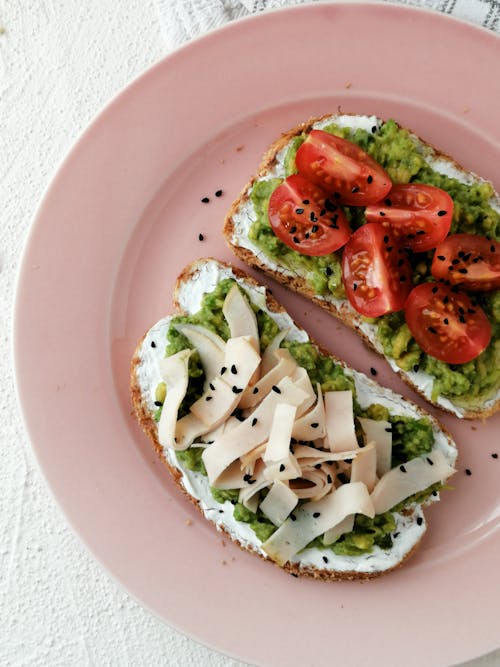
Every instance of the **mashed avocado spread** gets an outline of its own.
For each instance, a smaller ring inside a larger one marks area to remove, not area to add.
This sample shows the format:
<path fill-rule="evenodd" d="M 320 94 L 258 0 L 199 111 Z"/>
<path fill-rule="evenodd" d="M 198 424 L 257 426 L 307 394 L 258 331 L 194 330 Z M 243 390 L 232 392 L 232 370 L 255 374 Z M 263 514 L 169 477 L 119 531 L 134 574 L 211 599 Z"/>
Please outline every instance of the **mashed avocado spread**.
<path fill-rule="evenodd" d="M 408 131 L 400 128 L 392 119 L 373 132 L 330 125 L 322 128 L 326 131 L 356 143 L 380 164 L 388 173 L 395 184 L 414 182 L 433 185 L 447 191 L 455 202 L 451 233 L 471 233 L 500 240 L 500 215 L 489 203 L 494 193 L 490 183 L 466 184 L 436 171 L 425 160 L 428 150 L 414 140 Z M 492 337 L 488 348 L 474 360 L 462 365 L 449 365 L 424 353 L 412 337 L 405 321 L 403 312 L 390 314 L 371 320 L 377 327 L 377 335 L 387 356 L 395 360 L 396 364 L 405 371 L 421 369 L 434 378 L 432 400 L 442 395 L 459 405 L 471 407 L 494 395 L 500 386 L 500 297 L 498 291 L 479 295 L 478 299 L 492 324 Z M 249 237 L 264 254 L 302 276 L 317 295 L 331 294 L 338 298 L 345 298 L 340 265 L 341 251 L 320 257 L 302 255 L 284 244 L 275 236 L 268 222 L 267 211 L 269 199 L 275 188 L 282 182 L 281 178 L 256 181 L 250 195 L 255 210 L 256 218 L 249 231 Z M 430 269 L 433 251 L 415 254 L 412 260 L 415 285 L 432 280 Z M 284 160 L 285 176 L 295 173 L 295 155 L 305 136 L 299 135 L 292 140 Z M 363 207 L 345 207 L 345 212 L 353 231 L 366 222 Z"/>
<path fill-rule="evenodd" d="M 354 382 L 345 372 L 343 368 L 329 357 L 320 353 L 315 346 L 307 342 L 282 341 L 282 346 L 288 349 L 300 366 L 306 369 L 313 385 L 319 382 L 324 391 L 341 390 L 352 390 L 354 398 L 354 410 L 356 417 L 390 421 L 392 430 L 392 467 L 399 465 L 431 451 L 435 443 L 431 423 L 426 418 L 418 419 L 390 415 L 387 407 L 374 403 L 363 410 L 356 400 Z M 340 537 L 335 543 L 326 547 L 320 537 L 308 546 L 331 550 L 338 555 L 358 555 L 371 552 L 375 545 L 383 549 L 391 548 L 396 523 L 394 513 L 415 502 L 421 503 L 426 501 L 432 493 L 436 494 L 441 485 L 437 484 L 416 495 L 408 498 L 393 510 L 371 518 L 357 514 L 353 531 Z M 174 328 L 175 324 L 188 323 L 201 325 L 215 332 L 225 340 L 229 339 L 230 333 L 222 311 L 224 300 L 234 283 L 230 278 L 220 282 L 213 292 L 204 295 L 200 309 L 195 315 L 174 317 L 167 333 L 166 357 L 192 346 L 186 338 Z M 260 541 L 265 542 L 277 528 L 259 508 L 255 514 L 238 502 L 239 490 L 222 490 L 211 487 L 211 493 L 216 501 L 222 503 L 229 500 L 234 506 L 233 515 L 236 520 L 249 524 Z M 190 358 L 188 391 L 179 411 L 179 418 L 187 413 L 191 405 L 202 395 L 205 376 L 198 354 L 195 350 Z M 257 318 L 261 351 L 263 351 L 279 331 L 279 327 L 267 313 L 252 304 Z M 177 452 L 178 459 L 185 468 L 207 476 L 201 455 L 204 449 L 195 444 L 186 450 Z M 162 403 L 166 398 L 165 384 L 161 383 L 156 389 L 156 400 Z M 357 421 L 356 432 L 360 446 L 364 445 L 361 427 Z M 339 473 L 339 481 L 348 482 L 343 473 Z M 161 413 L 161 406 L 154 417 L 158 420 Z M 265 497 L 267 490 L 261 492 L 261 500 Z"/>

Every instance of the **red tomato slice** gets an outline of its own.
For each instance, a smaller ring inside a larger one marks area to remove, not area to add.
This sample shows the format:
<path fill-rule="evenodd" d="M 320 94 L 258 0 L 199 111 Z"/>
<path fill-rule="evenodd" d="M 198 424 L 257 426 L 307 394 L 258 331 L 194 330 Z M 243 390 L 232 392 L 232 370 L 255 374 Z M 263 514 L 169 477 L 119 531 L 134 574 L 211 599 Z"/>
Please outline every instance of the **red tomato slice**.
<path fill-rule="evenodd" d="M 435 247 L 445 238 L 449 231 L 451 225 L 453 212 L 453 201 L 447 192 L 436 187 L 427 185 L 413 184 L 394 185 L 392 189 L 384 201 L 367 207 L 365 215 L 368 222 L 381 222 L 386 228 L 390 228 L 394 236 L 406 247 L 418 252 L 426 251 Z"/>
<path fill-rule="evenodd" d="M 323 190 L 300 175 L 296 174 L 287 178 L 272 194 L 269 202 L 268 215 L 271 226 L 276 236 L 288 246 L 303 254 L 317 256 L 329 254 L 340 248 L 348 241 L 350 234 L 350 229 L 344 213 L 338 205 L 329 200 L 327 195 Z"/>
<path fill-rule="evenodd" d="M 459 284 L 463 290 L 479 291 L 487 291 L 500 288 L 500 243 L 483 237 L 469 234 L 456 234 L 449 236 L 437 247 L 432 261 L 431 272 L 436 279 L 448 282 L 453 285 Z"/>
<path fill-rule="evenodd" d="M 470 361 L 479 355 L 489 344 L 491 337 L 491 325 L 484 311 L 467 295 L 452 288 L 434 283 L 424 283 L 414 288 L 408 297 L 405 308 L 405 316 L 408 327 L 419 346 L 428 354 L 449 364 L 461 364 Z"/>
<path fill-rule="evenodd" d="M 337 200 L 348 205 L 364 206 L 378 201 L 387 195 L 392 185 L 390 178 L 383 168 L 364 151 L 355 144 L 347 140 L 340 138 L 321 130 L 312 130 L 305 141 L 299 148 L 296 155 L 296 165 L 299 173 L 322 187 Z"/>
<path fill-rule="evenodd" d="M 344 284 L 349 302 L 358 313 L 370 317 L 375 317 L 402 309 L 412 286 L 411 280 L 412 270 L 405 250 L 400 247 L 388 231 L 379 224 L 368 223 L 358 229 L 351 237 L 344 250 L 342 266 Z"/>

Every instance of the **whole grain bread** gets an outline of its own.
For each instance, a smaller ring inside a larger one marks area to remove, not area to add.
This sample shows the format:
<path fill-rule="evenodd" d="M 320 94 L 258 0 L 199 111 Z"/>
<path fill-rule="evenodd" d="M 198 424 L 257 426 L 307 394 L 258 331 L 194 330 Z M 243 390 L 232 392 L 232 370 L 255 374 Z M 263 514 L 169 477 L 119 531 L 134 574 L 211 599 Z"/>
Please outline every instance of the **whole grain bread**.
<path fill-rule="evenodd" d="M 205 511 L 200 500 L 183 480 L 185 471 L 175 457 L 166 452 L 158 440 L 157 424 L 154 418 L 155 409 L 150 397 L 154 394 L 154 382 L 141 377 L 141 368 L 143 364 L 145 352 L 151 353 L 151 345 L 147 341 L 148 332 L 138 343 L 131 362 L 130 386 L 131 397 L 135 416 L 176 485 L 207 519 L 215 523 L 217 528 L 242 549 L 257 555 L 265 560 L 269 560 L 264 554 L 240 538 L 221 521 L 215 522 L 214 517 L 220 518 L 220 514 L 213 511 L 213 507 L 223 507 L 214 500 L 210 512 Z M 294 576 L 305 576 L 326 581 L 351 580 L 364 580 L 371 579 L 399 567 L 415 552 L 426 529 L 426 522 L 420 506 L 411 506 L 402 512 L 405 516 L 405 520 L 414 525 L 418 523 L 423 529 L 418 538 L 410 546 L 398 562 L 382 570 L 363 571 L 347 570 L 336 571 L 330 567 L 315 567 L 295 562 L 287 562 L 282 569 Z M 173 315 L 189 315 L 182 307 L 179 293 L 194 284 L 201 270 L 209 263 L 213 263 L 231 277 L 237 280 L 243 288 L 261 287 L 258 282 L 240 270 L 229 265 L 212 259 L 200 259 L 186 267 L 179 276 L 175 288 L 173 302 L 175 313 L 161 321 L 167 325 Z M 357 373 L 372 390 L 375 399 L 380 392 L 411 407 L 419 417 L 425 416 L 431 421 L 434 431 L 443 434 L 449 446 L 455 447 L 452 437 L 438 421 L 413 403 L 382 387 L 372 379 Z M 264 294 L 266 307 L 269 313 L 286 313 L 285 309 L 280 305 L 267 289 Z M 331 357 L 348 371 L 353 372 L 340 360 L 310 339 L 320 352 Z M 160 358 L 165 353 L 160 345 L 155 345 L 155 354 Z M 293 325 L 300 332 L 300 327 L 291 321 Z"/>
<path fill-rule="evenodd" d="M 243 244 L 242 235 L 235 221 L 238 214 L 249 204 L 252 187 L 257 180 L 268 176 L 278 163 L 278 154 L 285 150 L 292 140 L 303 133 L 307 133 L 318 123 L 328 120 L 334 123 L 339 116 L 335 115 L 327 115 L 319 117 L 314 117 L 282 134 L 266 151 L 255 174 L 245 186 L 238 197 L 233 203 L 226 217 L 223 229 L 223 235 L 236 256 L 246 264 L 263 272 L 291 290 L 307 298 L 348 326 L 360 336 L 368 346 L 387 360 L 381 344 L 374 333 L 368 333 L 366 325 L 362 328 L 363 318 L 350 305 L 346 298 L 338 303 L 319 297 L 313 290 L 304 277 L 284 266 L 279 266 L 279 260 L 275 259 L 271 262 L 267 256 L 256 248 L 249 248 L 247 244 Z M 424 392 L 413 379 L 411 374 L 393 364 L 392 369 L 413 389 L 427 401 L 445 411 L 467 419 L 483 419 L 492 415 L 500 409 L 500 389 L 486 400 L 455 403 L 451 400 L 443 401 L 441 397 L 436 400 L 431 399 L 430 391 Z M 412 134 L 415 140 L 435 159 L 447 162 L 468 178 L 482 180 L 468 172 L 451 157 L 436 149 L 428 143 Z M 497 196 L 497 204 L 500 204 L 500 198 Z M 342 113 L 342 117 L 350 115 Z"/>

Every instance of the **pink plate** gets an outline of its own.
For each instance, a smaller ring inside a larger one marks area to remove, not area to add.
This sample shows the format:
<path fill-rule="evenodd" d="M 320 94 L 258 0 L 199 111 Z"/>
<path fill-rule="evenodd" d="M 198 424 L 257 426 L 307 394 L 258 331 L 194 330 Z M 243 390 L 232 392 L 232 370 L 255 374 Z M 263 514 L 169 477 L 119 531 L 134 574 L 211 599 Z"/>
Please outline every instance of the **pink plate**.
<path fill-rule="evenodd" d="M 495 35 L 436 13 L 378 4 L 316 4 L 258 16 L 226 27 L 190 44 L 163 60 L 130 86 L 99 116 L 69 155 L 47 193 L 31 231 L 18 284 L 15 349 L 19 393 L 33 446 L 51 488 L 72 526 L 107 570 L 136 598 L 175 628 L 227 654 L 261 665 L 326 665 L 342 656 L 342 665 L 446 665 L 471 658 L 499 646 L 500 576 L 500 461 L 491 456 L 498 450 L 499 415 L 483 424 L 442 417 L 460 445 L 460 460 L 453 491 L 428 512 L 431 527 L 417 555 L 403 569 L 368 584 L 327 584 L 294 578 L 227 543 L 195 511 L 172 484 L 131 415 L 128 387 L 129 362 L 138 338 L 169 309 L 174 279 L 186 263 L 202 255 L 233 259 L 220 234 L 224 213 L 257 165 L 264 149 L 280 132 L 311 116 L 341 110 L 394 118 L 500 187 L 500 87 L 494 71 L 500 60 L 500 40 Z M 365 350 L 356 336 L 301 299 L 273 285 L 274 293 L 319 341 L 361 370 L 377 367 L 380 381 L 415 399 L 379 359 Z"/>

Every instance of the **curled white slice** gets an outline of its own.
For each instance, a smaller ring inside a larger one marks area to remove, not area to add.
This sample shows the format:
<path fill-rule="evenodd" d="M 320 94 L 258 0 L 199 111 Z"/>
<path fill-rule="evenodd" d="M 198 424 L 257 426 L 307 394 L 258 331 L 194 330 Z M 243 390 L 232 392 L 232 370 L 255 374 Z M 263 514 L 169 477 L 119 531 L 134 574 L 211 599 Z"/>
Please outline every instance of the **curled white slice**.
<path fill-rule="evenodd" d="M 259 336 L 256 316 L 247 299 L 241 292 L 236 283 L 229 291 L 224 301 L 223 308 L 223 314 L 229 327 L 232 338 L 243 336 L 248 336 L 252 338 L 256 350 L 259 350 Z"/>
<path fill-rule="evenodd" d="M 286 349 L 281 349 L 276 352 L 277 364 L 265 375 L 260 378 L 255 384 L 248 387 L 242 396 L 239 404 L 241 408 L 246 408 L 253 407 L 262 401 L 265 396 L 271 391 L 273 386 L 278 384 L 284 377 L 291 376 L 297 367 L 297 363 L 291 355 Z"/>
<path fill-rule="evenodd" d="M 337 391 L 325 392 L 324 398 L 325 404 L 326 434 L 326 441 L 331 451 L 336 452 L 355 449 L 359 446 L 357 440 L 355 433 L 352 392 L 349 390 L 344 391 Z"/>
<path fill-rule="evenodd" d="M 380 477 L 391 469 L 392 447 L 392 428 L 390 422 L 383 420 L 376 420 L 365 418 L 358 418 L 365 436 L 365 445 L 374 440 L 377 452 L 377 468 L 376 472 Z"/>
<path fill-rule="evenodd" d="M 174 324 L 175 329 L 186 337 L 191 344 L 195 347 L 198 352 L 206 377 L 205 388 L 211 378 L 216 376 L 224 361 L 224 357 L 225 343 L 223 339 L 212 331 L 203 326 L 190 324 Z"/>
<path fill-rule="evenodd" d="M 377 481 L 377 476 L 376 472 L 377 468 L 377 450 L 374 442 L 370 442 L 369 444 L 359 450 L 359 452 L 352 462 L 351 473 L 350 478 L 351 482 L 363 482 L 366 486 L 369 492 L 373 490 Z"/>
<path fill-rule="evenodd" d="M 352 514 L 359 513 L 373 518 L 375 512 L 368 492 L 364 484 L 358 482 L 351 484 L 345 484 L 318 501 L 306 503 L 297 509 L 262 546 L 263 549 L 271 559 L 280 565 L 284 565 L 313 540 L 335 526 L 347 516 Z"/>
<path fill-rule="evenodd" d="M 188 370 L 189 358 L 191 354 L 191 350 L 183 350 L 173 355 L 160 360 L 159 365 L 160 374 L 166 386 L 168 400 L 164 402 L 158 425 L 158 439 L 160 444 L 165 447 L 176 448 L 175 436 L 178 412 L 180 406 L 186 394 L 189 379 Z"/>
<path fill-rule="evenodd" d="M 262 355 L 261 374 L 264 375 L 268 373 L 278 362 L 279 358 L 274 353 L 279 349 L 282 341 L 286 338 L 290 330 L 288 327 L 279 331 L 278 333 L 269 344 Z"/>
<path fill-rule="evenodd" d="M 408 462 L 393 468 L 382 477 L 376 485 L 371 496 L 376 513 L 380 514 L 389 510 L 402 501 L 416 493 L 424 490 L 436 483 L 443 482 L 455 472 L 454 468 L 450 465 L 441 451 L 436 450 L 426 455 L 413 459 Z"/>
<path fill-rule="evenodd" d="M 276 526 L 280 526 L 286 519 L 298 503 L 298 498 L 294 491 L 290 489 L 288 485 L 277 479 L 271 487 L 265 499 L 261 502 L 260 507 L 262 511 Z"/>
<path fill-rule="evenodd" d="M 335 542 L 344 534 L 348 533 L 352 531 L 354 526 L 355 515 L 353 514 L 347 516 L 335 526 L 330 529 L 326 531 L 323 537 L 323 542 L 325 546 L 329 546 Z"/>
<path fill-rule="evenodd" d="M 326 433 L 325 426 L 325 410 L 321 386 L 318 382 L 317 387 L 317 396 L 316 405 L 307 413 L 295 421 L 292 432 L 292 436 L 298 440 L 311 441 L 325 437 Z"/>

